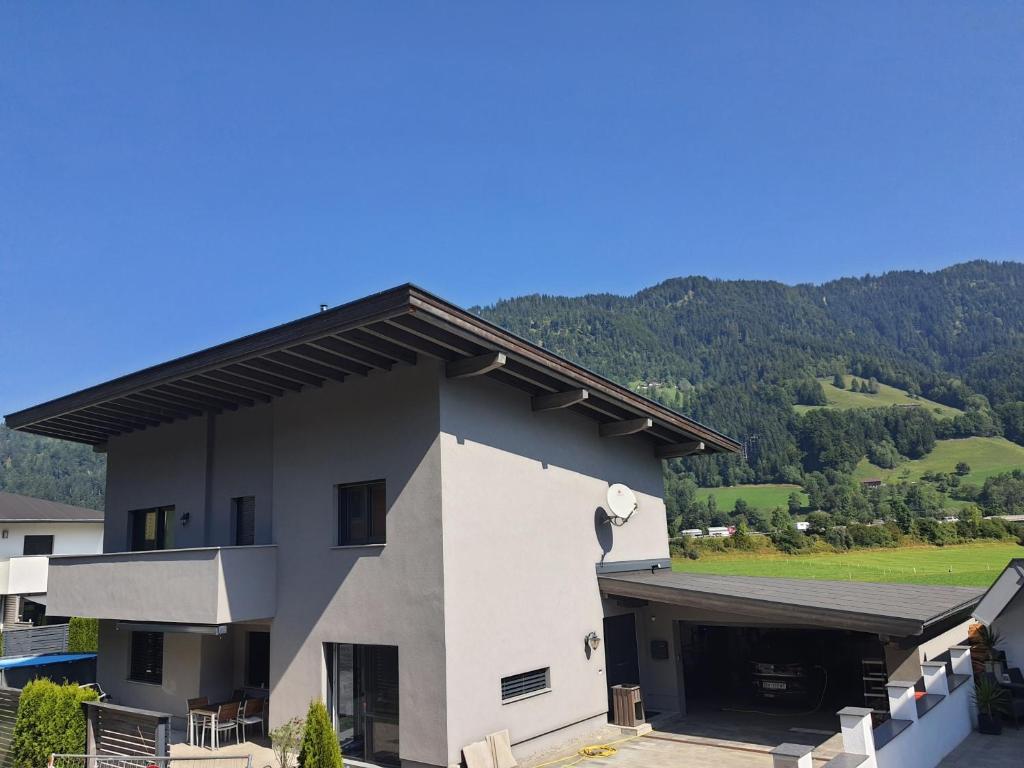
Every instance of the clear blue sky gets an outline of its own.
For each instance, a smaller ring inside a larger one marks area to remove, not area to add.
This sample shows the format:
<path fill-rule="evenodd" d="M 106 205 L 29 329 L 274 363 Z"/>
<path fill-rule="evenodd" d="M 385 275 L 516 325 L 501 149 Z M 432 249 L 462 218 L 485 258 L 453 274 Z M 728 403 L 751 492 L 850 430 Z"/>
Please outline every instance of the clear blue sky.
<path fill-rule="evenodd" d="M 899 268 L 930 269 L 973 258 L 1021 259 L 1024 252 L 1024 5 L 1018 2 L 699 3 L 695 2 L 374 2 L 3 3 L 0 19 L 0 414 L 131 370 L 411 279 L 465 306 L 525 293 L 630 292 L 672 276 L 692 273 L 801 282 Z"/>

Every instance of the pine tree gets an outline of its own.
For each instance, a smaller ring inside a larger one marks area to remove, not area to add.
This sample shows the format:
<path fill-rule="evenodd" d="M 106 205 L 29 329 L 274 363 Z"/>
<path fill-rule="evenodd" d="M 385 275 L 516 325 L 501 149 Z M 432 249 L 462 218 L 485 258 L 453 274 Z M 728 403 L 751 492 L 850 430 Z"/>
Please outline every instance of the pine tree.
<path fill-rule="evenodd" d="M 845 389 L 845 384 L 844 379 L 842 374 L 836 373 L 833 377 L 832 382 L 833 386 L 839 389 Z"/>
<path fill-rule="evenodd" d="M 343 768 L 342 757 L 337 737 L 333 730 L 328 712 L 323 702 L 317 699 L 311 702 L 306 719 L 306 725 L 298 760 L 299 768 Z"/>

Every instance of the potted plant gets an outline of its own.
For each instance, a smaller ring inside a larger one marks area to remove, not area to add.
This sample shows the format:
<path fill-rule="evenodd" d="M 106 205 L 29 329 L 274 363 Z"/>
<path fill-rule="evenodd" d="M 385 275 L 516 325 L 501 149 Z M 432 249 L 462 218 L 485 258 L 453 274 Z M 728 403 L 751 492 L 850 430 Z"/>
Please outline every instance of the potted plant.
<path fill-rule="evenodd" d="M 978 731 L 984 734 L 999 735 L 1002 730 L 1000 715 L 1008 713 L 1007 705 L 1009 700 L 1009 692 L 999 684 L 997 680 L 985 674 L 976 680 L 973 698 L 978 709 Z"/>
<path fill-rule="evenodd" d="M 996 649 L 1002 640 L 999 634 L 990 627 L 985 625 L 978 625 L 973 637 L 973 647 L 977 650 L 976 661 L 981 663 L 975 665 L 982 667 L 985 672 L 992 673 L 998 676 L 1000 671 L 995 667 L 1002 653 Z"/>

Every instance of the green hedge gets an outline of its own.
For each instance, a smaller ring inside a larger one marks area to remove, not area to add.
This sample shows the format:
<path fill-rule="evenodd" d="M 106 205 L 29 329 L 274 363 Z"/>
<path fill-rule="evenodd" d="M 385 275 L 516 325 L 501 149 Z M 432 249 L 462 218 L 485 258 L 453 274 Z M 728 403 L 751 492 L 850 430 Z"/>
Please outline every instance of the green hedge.
<path fill-rule="evenodd" d="M 329 715 L 323 701 L 315 700 L 311 702 L 307 716 L 298 762 L 299 768 L 344 768 L 338 740 L 331 723 Z"/>
<path fill-rule="evenodd" d="M 98 620 L 93 618 L 72 617 L 69 621 L 68 636 L 68 653 L 79 653 L 96 652 L 98 648 Z"/>
<path fill-rule="evenodd" d="M 86 724 L 81 702 L 97 700 L 98 696 L 95 690 L 82 688 L 74 684 L 60 685 L 45 679 L 37 679 L 28 684 L 21 693 L 15 724 L 11 752 L 14 768 L 39 768 L 46 765 L 51 753 L 83 754 L 86 748 Z"/>

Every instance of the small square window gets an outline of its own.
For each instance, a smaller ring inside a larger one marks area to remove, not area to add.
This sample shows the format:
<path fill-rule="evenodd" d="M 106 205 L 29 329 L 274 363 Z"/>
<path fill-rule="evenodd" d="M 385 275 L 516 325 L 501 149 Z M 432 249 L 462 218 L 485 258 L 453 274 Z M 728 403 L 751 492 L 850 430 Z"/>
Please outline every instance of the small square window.
<path fill-rule="evenodd" d="M 23 555 L 27 556 L 36 555 L 48 555 L 53 554 L 54 535 L 25 535 L 23 545 Z"/>
<path fill-rule="evenodd" d="M 338 546 L 375 544 L 384 544 L 386 540 L 386 522 L 387 504 L 384 480 L 363 483 L 338 486 Z"/>

